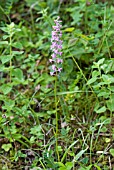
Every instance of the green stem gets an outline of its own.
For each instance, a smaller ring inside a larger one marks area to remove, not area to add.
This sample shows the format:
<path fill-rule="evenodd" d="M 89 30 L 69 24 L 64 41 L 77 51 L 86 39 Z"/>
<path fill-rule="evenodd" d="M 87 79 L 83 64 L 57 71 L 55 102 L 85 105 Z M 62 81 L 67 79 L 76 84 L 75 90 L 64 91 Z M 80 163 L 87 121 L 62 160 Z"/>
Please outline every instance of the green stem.
<path fill-rule="evenodd" d="M 41 164 L 44 169 L 45 170 L 46 170 L 46 169 L 42 161 L 41 160 L 40 158 L 39 160 Z"/>
<path fill-rule="evenodd" d="M 72 57 L 72 58 L 74 62 L 79 70 L 81 74 L 84 78 L 87 83 L 88 81 L 84 74 L 82 70 L 79 66 L 77 62 L 73 56 Z M 91 86 L 89 85 L 88 85 L 92 92 L 95 96 L 95 98 L 97 98 L 96 95 L 93 90 Z"/>
<path fill-rule="evenodd" d="M 88 19 L 87 16 L 87 7 L 86 3 L 88 2 L 85 2 L 85 23 L 84 21 L 85 27 L 85 33 L 87 34 L 88 29 L 87 28 Z"/>
<path fill-rule="evenodd" d="M 93 141 L 94 136 L 94 132 L 93 130 L 90 142 L 90 164 L 92 164 L 92 153 Z"/>
<path fill-rule="evenodd" d="M 10 31 L 10 35 L 9 39 L 10 43 L 10 57 L 11 55 L 12 56 L 12 43 L 11 30 Z M 12 70 L 11 66 L 12 68 L 12 57 L 11 57 L 10 61 L 10 82 L 11 84 L 11 79 L 12 73 L 11 68 Z"/>
<path fill-rule="evenodd" d="M 57 105 L 57 76 L 56 74 L 55 85 L 54 89 L 55 103 L 56 117 L 56 130 L 55 134 L 56 144 L 56 151 L 58 159 L 59 162 L 60 160 L 58 148 L 58 118 Z"/>
<path fill-rule="evenodd" d="M 34 33 L 35 31 L 35 27 L 33 14 L 32 9 L 30 9 L 31 20 L 33 31 Z"/>
<path fill-rule="evenodd" d="M 61 162 L 62 164 L 66 156 L 69 151 L 79 140 L 77 140 L 73 142 L 66 150 L 61 160 Z"/>
<path fill-rule="evenodd" d="M 12 75 L 11 70 L 12 62 L 10 58 L 10 84 L 11 82 L 11 73 Z M 11 44 L 11 36 L 10 38 L 10 57 L 12 55 L 12 51 Z"/>

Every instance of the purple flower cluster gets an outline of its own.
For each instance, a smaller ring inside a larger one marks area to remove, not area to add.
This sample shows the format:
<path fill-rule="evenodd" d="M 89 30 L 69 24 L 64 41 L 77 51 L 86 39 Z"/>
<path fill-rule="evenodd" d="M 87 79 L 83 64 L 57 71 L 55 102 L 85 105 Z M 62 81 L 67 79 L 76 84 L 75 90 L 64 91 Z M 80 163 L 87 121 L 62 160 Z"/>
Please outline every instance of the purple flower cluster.
<path fill-rule="evenodd" d="M 54 19 L 55 25 L 56 26 L 53 26 L 52 36 L 51 41 L 52 43 L 51 48 L 52 52 L 53 52 L 51 56 L 53 57 L 50 59 L 49 60 L 50 63 L 52 63 L 50 74 L 51 76 L 52 74 L 52 76 L 57 74 L 57 73 L 61 72 L 62 68 L 61 67 L 61 63 L 62 65 L 63 61 L 61 57 L 62 55 L 62 50 L 61 52 L 62 48 L 62 43 L 63 41 L 61 40 L 62 34 L 61 27 L 63 26 L 59 23 L 63 22 L 59 20 L 60 18 L 59 16 L 55 21 Z"/>

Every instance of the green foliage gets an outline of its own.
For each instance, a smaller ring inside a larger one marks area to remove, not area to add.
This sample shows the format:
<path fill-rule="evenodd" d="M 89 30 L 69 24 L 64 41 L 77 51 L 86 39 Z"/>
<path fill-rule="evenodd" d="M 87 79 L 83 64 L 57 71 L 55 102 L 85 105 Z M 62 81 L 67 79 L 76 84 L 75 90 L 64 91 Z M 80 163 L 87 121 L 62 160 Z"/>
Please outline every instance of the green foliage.
<path fill-rule="evenodd" d="M 47 170 L 51 169 L 56 170 L 66 170 L 77 169 L 81 170 L 102 169 L 111 169 L 113 166 L 114 148 L 113 150 L 114 130 L 113 117 L 114 109 L 114 41 L 113 35 L 114 33 L 114 12 L 113 1 L 94 1 L 90 0 L 86 1 L 82 0 L 67 1 L 51 0 L 44 1 L 28 0 L 23 1 L 15 0 L 1 0 L 0 3 L 0 74 L 0 162 L 0 169 L 14 169 Z M 61 73 L 57 78 L 50 76 L 49 71 L 50 64 L 49 59 L 51 56 L 50 47 L 51 33 L 54 19 L 59 15 L 62 21 L 63 59 L 63 69 Z"/>
<path fill-rule="evenodd" d="M 9 143 L 10 144 L 4 144 L 2 145 L 2 149 L 4 149 L 7 153 L 12 147 L 13 146 Z"/>
<path fill-rule="evenodd" d="M 114 149 L 110 149 L 110 153 L 114 158 Z"/>
<path fill-rule="evenodd" d="M 4 12 L 8 15 L 9 15 L 12 7 L 13 3 L 14 0 L 6 0 L 5 5 Z"/>

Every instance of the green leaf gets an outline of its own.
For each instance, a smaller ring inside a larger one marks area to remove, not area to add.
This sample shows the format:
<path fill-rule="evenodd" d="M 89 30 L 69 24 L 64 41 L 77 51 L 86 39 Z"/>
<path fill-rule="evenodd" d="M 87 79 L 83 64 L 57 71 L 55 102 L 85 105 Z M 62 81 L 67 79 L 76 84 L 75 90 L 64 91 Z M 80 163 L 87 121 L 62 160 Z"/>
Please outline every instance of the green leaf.
<path fill-rule="evenodd" d="M 65 63 L 67 70 L 66 69 L 67 74 L 70 74 L 72 72 L 73 68 L 74 65 L 72 60 L 71 59 L 67 59 L 66 63 Z"/>
<path fill-rule="evenodd" d="M 106 131 L 107 133 L 107 128 L 106 127 L 102 127 L 100 131 L 105 133 Z"/>
<path fill-rule="evenodd" d="M 3 84 L 0 88 L 4 94 L 8 94 L 12 89 L 12 86 L 8 84 Z"/>
<path fill-rule="evenodd" d="M 106 58 L 104 58 L 100 59 L 97 63 L 98 65 L 103 64 L 103 63 L 105 59 Z"/>
<path fill-rule="evenodd" d="M 81 150 L 74 158 L 74 161 L 76 161 L 85 153 L 88 148 L 88 146 L 85 150 Z"/>
<path fill-rule="evenodd" d="M 8 41 L 0 41 L 0 45 L 8 45 Z"/>
<path fill-rule="evenodd" d="M 107 118 L 106 116 L 102 116 L 99 118 L 102 123 L 105 124 L 110 124 L 111 122 L 111 118 Z"/>
<path fill-rule="evenodd" d="M 114 78 L 110 75 L 107 75 L 103 74 L 102 76 L 104 83 L 105 81 L 108 85 L 109 84 L 114 82 Z"/>
<path fill-rule="evenodd" d="M 110 153 L 114 158 L 114 149 L 110 149 Z"/>
<path fill-rule="evenodd" d="M 88 79 L 87 85 L 89 85 L 93 83 L 97 80 L 97 77 L 95 77 L 91 78 L 89 81 Z"/>
<path fill-rule="evenodd" d="M 89 160 L 89 158 L 88 157 L 84 157 L 81 161 L 83 164 L 87 164 Z"/>
<path fill-rule="evenodd" d="M 114 86 L 110 86 L 109 88 L 108 86 L 109 90 L 111 90 L 113 93 L 114 91 Z"/>
<path fill-rule="evenodd" d="M 105 138 L 105 142 L 108 143 L 110 143 L 111 139 L 109 138 Z"/>
<path fill-rule="evenodd" d="M 12 51 L 13 56 L 20 55 L 24 53 L 24 51 Z"/>
<path fill-rule="evenodd" d="M 99 65 L 103 64 L 103 63 L 105 59 L 106 58 L 103 58 L 101 59 L 97 62 L 92 62 L 95 64 L 91 67 L 94 68 L 98 68 L 99 66 Z"/>
<path fill-rule="evenodd" d="M 3 35 L 3 40 L 5 40 L 11 36 L 9 35 Z"/>
<path fill-rule="evenodd" d="M 63 31 L 66 32 L 71 32 L 76 28 L 72 27 L 69 27 L 71 28 L 67 28 Z"/>
<path fill-rule="evenodd" d="M 60 167 L 59 170 L 67 170 L 66 167 Z"/>
<path fill-rule="evenodd" d="M 111 95 L 110 94 L 109 90 L 105 89 L 101 89 L 98 95 L 97 96 L 99 97 L 104 96 L 102 97 L 107 98 Z"/>
<path fill-rule="evenodd" d="M 96 77 L 100 74 L 99 71 L 94 70 L 92 73 L 92 77 Z"/>
<path fill-rule="evenodd" d="M 5 67 L 3 66 L 5 65 L 0 65 L 0 72 L 4 73 L 3 72 Z"/>
<path fill-rule="evenodd" d="M 67 170 L 71 170 L 71 169 L 73 166 L 73 162 L 67 162 L 65 165 Z"/>
<path fill-rule="evenodd" d="M 95 113 L 102 113 L 106 111 L 106 107 L 104 106 L 99 109 L 95 111 L 97 112 Z"/>
<path fill-rule="evenodd" d="M 4 149 L 7 153 L 12 147 L 13 146 L 9 143 L 10 144 L 4 144 L 2 145 L 2 149 Z"/>
<path fill-rule="evenodd" d="M 4 103 L 6 104 L 2 106 L 2 108 L 8 110 L 9 111 L 13 109 L 15 104 L 15 101 L 13 100 L 7 99 L 9 100 L 5 100 Z"/>
<path fill-rule="evenodd" d="M 12 71 L 12 75 L 16 77 L 17 79 L 22 80 L 23 80 L 23 73 L 21 69 L 17 68 Z"/>
<path fill-rule="evenodd" d="M 86 167 L 82 167 L 78 170 L 91 170 L 91 169 L 93 165 L 90 165 Z"/>
<path fill-rule="evenodd" d="M 19 49 L 23 49 L 23 47 L 21 43 L 20 42 L 16 42 L 12 44 L 12 46 Z"/>
<path fill-rule="evenodd" d="M 97 170 L 101 170 L 101 169 L 98 165 L 94 165 L 95 168 L 96 166 Z"/>
<path fill-rule="evenodd" d="M 0 56 L 0 61 L 1 59 L 2 64 L 4 64 L 10 61 L 10 60 L 14 57 L 10 55 L 6 55 L 4 56 Z"/>
<path fill-rule="evenodd" d="M 107 106 L 110 111 L 113 112 L 114 110 L 114 95 L 112 95 L 108 101 L 106 101 Z"/>
<path fill-rule="evenodd" d="M 61 162 L 54 162 L 58 165 L 60 166 L 58 167 L 65 167 L 65 165 Z"/>
<path fill-rule="evenodd" d="M 8 27 L 0 27 L 1 30 L 8 33 L 9 31 Z"/>
<path fill-rule="evenodd" d="M 76 10 L 71 13 L 71 17 L 72 17 L 74 21 L 71 23 L 76 24 L 79 22 L 80 22 L 81 18 L 83 15 L 83 14 L 79 12 L 81 11 Z"/>

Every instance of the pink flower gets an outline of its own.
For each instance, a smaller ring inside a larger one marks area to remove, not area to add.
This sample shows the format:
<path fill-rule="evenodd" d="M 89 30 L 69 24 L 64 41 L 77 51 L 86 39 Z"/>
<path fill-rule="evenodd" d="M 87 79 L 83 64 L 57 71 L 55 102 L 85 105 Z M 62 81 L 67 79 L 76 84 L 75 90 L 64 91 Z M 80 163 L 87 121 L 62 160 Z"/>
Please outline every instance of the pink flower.
<path fill-rule="evenodd" d="M 56 42 L 53 42 L 51 46 L 51 49 L 53 49 L 57 47 L 57 46 Z"/>
<path fill-rule="evenodd" d="M 57 49 L 53 49 L 53 50 L 55 54 L 59 54 L 59 53 Z"/>
<path fill-rule="evenodd" d="M 62 68 L 58 68 L 58 72 L 61 72 Z"/>
<path fill-rule="evenodd" d="M 62 62 L 63 64 L 63 59 L 61 59 L 62 53 L 62 43 L 63 41 L 61 39 L 62 35 L 61 26 L 62 28 L 61 22 L 63 21 L 59 20 L 61 18 L 59 17 L 58 16 L 56 20 L 54 20 L 55 24 L 56 25 L 51 28 L 53 28 L 51 42 L 52 43 L 51 48 L 52 52 L 53 52 L 51 56 L 53 57 L 50 59 L 49 60 L 50 63 L 54 62 L 53 63 L 52 67 L 51 65 L 51 70 L 50 74 L 51 76 L 56 75 L 57 75 L 57 71 L 58 72 L 60 73 L 62 69 L 61 66 Z"/>
<path fill-rule="evenodd" d="M 56 69 L 56 66 L 54 65 L 52 65 L 52 69 L 55 73 Z"/>
<path fill-rule="evenodd" d="M 52 31 L 52 36 L 56 36 L 57 34 L 57 32 L 56 31 Z"/>
<path fill-rule="evenodd" d="M 63 63 L 63 60 L 58 58 L 57 61 L 57 63 Z"/>
<path fill-rule="evenodd" d="M 49 61 L 51 64 L 53 60 L 51 59 L 49 59 Z"/>
<path fill-rule="evenodd" d="M 58 45 L 58 49 L 62 49 L 62 45 Z"/>
<path fill-rule="evenodd" d="M 54 74 L 54 72 L 50 72 L 50 75 L 53 76 Z"/>
<path fill-rule="evenodd" d="M 56 54 L 54 53 L 50 56 L 52 56 L 52 58 L 56 58 Z"/>
<path fill-rule="evenodd" d="M 62 52 L 59 52 L 60 57 L 62 54 Z"/>

